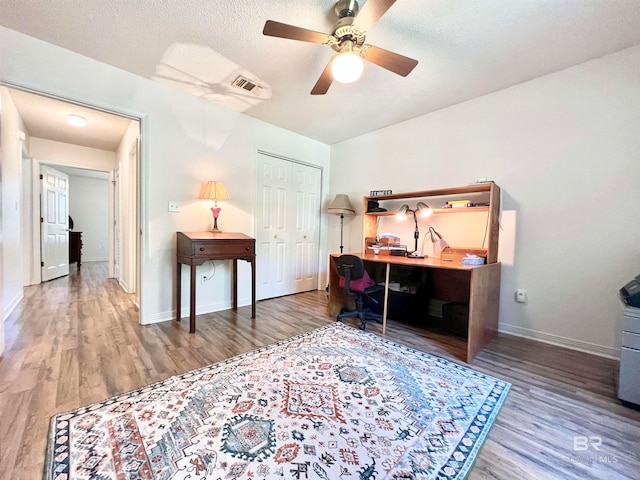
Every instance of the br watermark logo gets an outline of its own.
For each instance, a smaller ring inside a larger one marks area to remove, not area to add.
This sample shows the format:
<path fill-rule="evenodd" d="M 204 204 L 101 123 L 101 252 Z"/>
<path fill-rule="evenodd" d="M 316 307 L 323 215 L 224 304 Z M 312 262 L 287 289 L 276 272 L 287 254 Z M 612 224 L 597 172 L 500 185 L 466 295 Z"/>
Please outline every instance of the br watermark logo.
<path fill-rule="evenodd" d="M 599 463 L 610 464 L 615 463 L 619 460 L 613 455 L 606 454 L 602 451 L 603 441 L 602 437 L 594 435 L 590 435 L 586 436 L 582 435 L 573 436 L 573 451 L 577 453 L 573 455 L 564 456 L 563 460 L 573 463 L 578 463 L 590 465 L 594 463 Z"/>
<path fill-rule="evenodd" d="M 602 438 L 599 436 L 573 436 L 573 451 L 587 451 L 591 449 L 596 451 L 600 451 L 600 447 L 602 444 Z"/>

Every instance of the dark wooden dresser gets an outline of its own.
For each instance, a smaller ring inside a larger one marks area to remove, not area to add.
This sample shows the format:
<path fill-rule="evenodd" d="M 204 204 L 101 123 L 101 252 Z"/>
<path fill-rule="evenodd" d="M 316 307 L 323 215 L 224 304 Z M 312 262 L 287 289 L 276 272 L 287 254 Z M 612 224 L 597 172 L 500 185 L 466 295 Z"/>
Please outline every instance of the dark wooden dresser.
<path fill-rule="evenodd" d="M 255 318 L 256 304 L 255 242 L 253 238 L 241 233 L 211 232 L 177 232 L 177 272 L 176 295 L 176 320 L 181 321 L 181 272 L 183 264 L 190 266 L 190 333 L 194 333 L 196 325 L 195 319 L 196 303 L 196 267 L 209 260 L 233 260 L 231 281 L 232 289 L 233 310 L 237 310 L 237 259 L 245 260 L 251 264 L 252 280 L 252 309 L 251 318 Z"/>
<path fill-rule="evenodd" d="M 69 264 L 77 263 L 77 269 L 80 270 L 81 264 L 82 244 L 82 232 L 74 231 L 69 231 Z"/>

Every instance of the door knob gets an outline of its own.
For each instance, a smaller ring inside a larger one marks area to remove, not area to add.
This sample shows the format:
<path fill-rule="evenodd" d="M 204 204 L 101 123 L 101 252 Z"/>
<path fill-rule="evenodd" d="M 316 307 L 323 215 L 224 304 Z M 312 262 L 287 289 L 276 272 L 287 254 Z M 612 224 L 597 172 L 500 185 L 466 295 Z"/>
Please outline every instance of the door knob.
<path fill-rule="evenodd" d="M 307 235 L 304 235 L 303 239 L 307 239 Z"/>
<path fill-rule="evenodd" d="M 273 238 L 275 239 L 279 238 L 278 237 L 277 233 L 276 236 L 275 234 Z"/>

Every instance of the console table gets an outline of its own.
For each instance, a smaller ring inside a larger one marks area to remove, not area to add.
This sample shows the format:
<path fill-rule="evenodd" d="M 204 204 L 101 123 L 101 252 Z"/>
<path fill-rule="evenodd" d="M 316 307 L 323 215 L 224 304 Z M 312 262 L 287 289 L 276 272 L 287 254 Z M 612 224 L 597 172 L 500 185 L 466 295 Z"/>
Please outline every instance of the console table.
<path fill-rule="evenodd" d="M 237 259 L 245 260 L 251 264 L 252 284 L 252 308 L 251 319 L 256 317 L 256 285 L 255 262 L 255 239 L 241 233 L 211 232 L 177 232 L 177 274 L 176 297 L 176 320 L 181 321 L 181 272 L 183 264 L 190 266 L 190 333 L 194 333 L 196 325 L 195 317 L 196 305 L 196 266 L 201 265 L 209 260 L 233 260 L 232 275 L 232 290 L 233 310 L 237 310 Z"/>

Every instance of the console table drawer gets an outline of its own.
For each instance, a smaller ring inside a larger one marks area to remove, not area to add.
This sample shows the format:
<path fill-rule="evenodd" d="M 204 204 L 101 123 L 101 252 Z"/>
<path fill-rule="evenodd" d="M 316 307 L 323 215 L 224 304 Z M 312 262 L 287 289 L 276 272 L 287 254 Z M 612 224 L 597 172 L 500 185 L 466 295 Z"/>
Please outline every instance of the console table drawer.
<path fill-rule="evenodd" d="M 253 255 L 255 252 L 255 244 L 252 240 L 251 242 L 241 242 L 237 243 L 235 242 L 211 244 L 212 243 L 202 243 L 194 242 L 193 246 L 194 248 L 194 256 L 201 256 L 232 255 Z"/>

